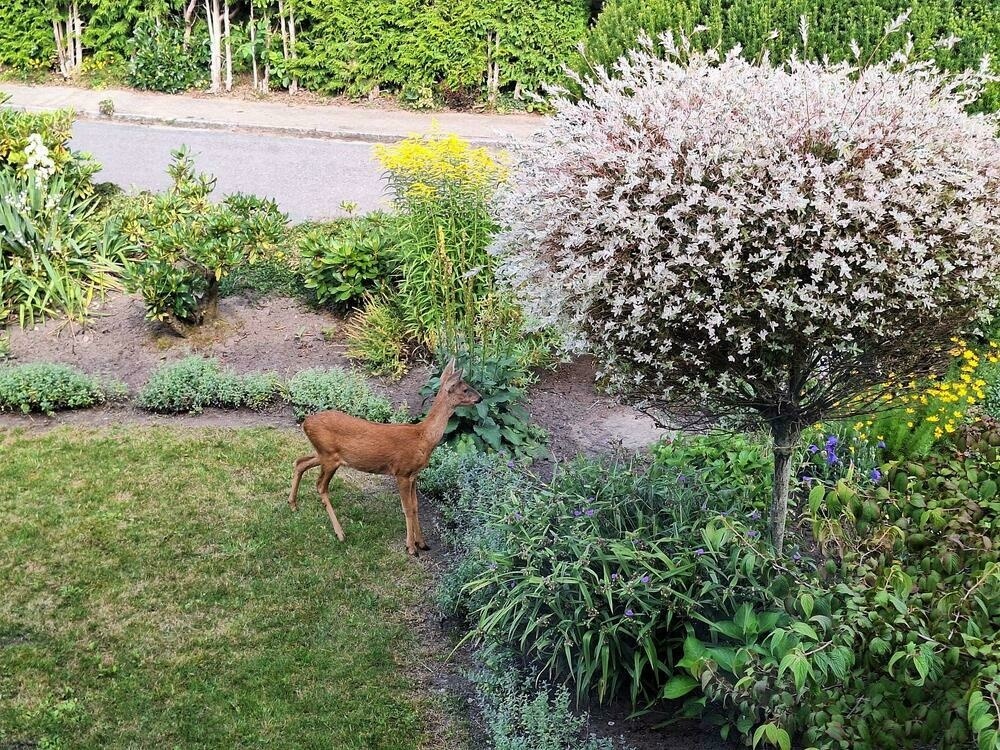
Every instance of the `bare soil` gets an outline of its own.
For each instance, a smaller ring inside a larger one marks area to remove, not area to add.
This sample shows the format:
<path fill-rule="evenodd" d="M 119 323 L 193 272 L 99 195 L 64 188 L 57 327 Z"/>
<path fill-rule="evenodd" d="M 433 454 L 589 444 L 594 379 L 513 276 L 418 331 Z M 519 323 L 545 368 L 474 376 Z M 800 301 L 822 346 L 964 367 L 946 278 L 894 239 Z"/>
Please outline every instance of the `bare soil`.
<path fill-rule="evenodd" d="M 253 300 L 238 295 L 221 300 L 219 320 L 190 337 L 181 337 L 165 326 L 145 320 L 142 301 L 134 295 L 114 294 L 95 306 L 93 318 L 85 328 L 54 320 L 24 331 L 12 326 L 8 332 L 14 362 L 46 361 L 69 364 L 103 379 L 123 382 L 133 394 L 139 390 L 158 367 L 194 354 L 216 358 L 226 367 L 238 373 L 268 371 L 287 378 L 307 368 L 351 367 L 342 333 L 344 318 L 308 307 L 293 299 L 274 296 Z M 545 372 L 530 392 L 529 407 L 533 420 L 547 431 L 555 458 L 604 452 L 615 442 L 635 450 L 655 442 L 663 434 L 649 418 L 594 391 L 594 362 L 584 358 Z M 0 426 L 51 424 L 55 423 L 100 424 L 115 422 L 162 423 L 226 427 L 295 425 L 289 409 L 281 407 L 269 412 L 207 410 L 204 414 L 173 417 L 152 415 L 129 407 L 108 408 L 64 413 L 52 418 L 0 414 Z M 421 412 L 425 405 L 418 392 L 430 373 L 426 365 L 416 365 L 399 381 L 372 378 L 374 387 L 397 405 L 405 404 L 413 414 Z"/>

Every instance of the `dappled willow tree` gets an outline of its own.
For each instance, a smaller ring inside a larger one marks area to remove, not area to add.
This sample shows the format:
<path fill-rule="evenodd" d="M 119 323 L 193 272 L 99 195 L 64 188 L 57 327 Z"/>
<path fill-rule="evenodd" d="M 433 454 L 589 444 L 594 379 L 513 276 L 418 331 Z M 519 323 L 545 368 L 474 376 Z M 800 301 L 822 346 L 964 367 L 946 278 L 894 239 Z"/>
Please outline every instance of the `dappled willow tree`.
<path fill-rule="evenodd" d="M 720 61 L 714 54 L 683 53 L 668 42 L 664 60 L 648 48 L 622 61 L 614 79 L 600 72 L 577 104 L 561 99 L 550 125 L 515 154 L 514 176 L 496 211 L 508 225 L 496 244 L 507 274 L 540 322 L 561 324 L 598 355 L 608 386 L 630 398 L 656 408 L 692 407 L 709 417 L 727 413 L 747 426 L 768 427 L 774 439 L 775 457 L 771 529 L 776 548 L 783 545 L 792 449 L 804 428 L 817 421 L 871 411 L 888 391 L 902 392 L 912 379 L 946 368 L 952 337 L 997 298 L 1000 284 L 1000 151 L 996 117 L 966 114 L 983 81 L 974 73 L 947 78 L 926 64 L 875 65 L 862 70 L 799 61 L 778 67 L 752 64 L 735 53 Z"/>

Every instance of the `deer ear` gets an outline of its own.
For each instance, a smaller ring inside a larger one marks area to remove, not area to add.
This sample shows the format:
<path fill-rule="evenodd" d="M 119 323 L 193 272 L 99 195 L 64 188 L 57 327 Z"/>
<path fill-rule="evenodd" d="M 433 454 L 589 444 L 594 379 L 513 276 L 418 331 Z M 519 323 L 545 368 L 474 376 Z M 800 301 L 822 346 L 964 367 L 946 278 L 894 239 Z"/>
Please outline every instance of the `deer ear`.
<path fill-rule="evenodd" d="M 456 363 L 454 358 L 452 358 L 445 367 L 441 375 L 441 384 L 446 386 L 450 385 L 455 373 L 455 365 Z"/>

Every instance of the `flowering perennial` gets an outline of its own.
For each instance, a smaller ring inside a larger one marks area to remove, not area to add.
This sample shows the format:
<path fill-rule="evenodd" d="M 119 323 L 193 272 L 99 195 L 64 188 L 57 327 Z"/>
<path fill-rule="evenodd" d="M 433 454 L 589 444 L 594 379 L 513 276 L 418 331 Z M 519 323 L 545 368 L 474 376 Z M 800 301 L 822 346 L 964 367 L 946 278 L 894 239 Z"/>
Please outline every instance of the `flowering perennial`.
<path fill-rule="evenodd" d="M 529 310 L 543 323 L 560 323 L 601 355 L 607 380 L 623 392 L 657 398 L 684 397 L 760 410 L 760 389 L 783 393 L 792 402 L 815 399 L 815 412 L 827 411 L 853 393 L 887 381 L 890 372 L 914 372 L 924 353 L 937 351 L 943 365 L 950 335 L 998 297 L 1000 282 L 1000 147 L 997 118 L 965 113 L 985 79 L 975 72 L 947 78 L 930 66 L 899 60 L 862 69 L 795 61 L 779 67 L 751 63 L 735 52 L 724 57 L 681 50 L 665 35 L 666 60 L 649 47 L 617 62 L 614 78 L 603 71 L 585 85 L 581 102 L 559 101 L 549 127 L 514 153 L 515 178 L 502 193 L 495 215 L 508 226 L 494 246 Z M 839 383 L 841 390 L 818 397 L 809 384 L 826 381 Z"/>

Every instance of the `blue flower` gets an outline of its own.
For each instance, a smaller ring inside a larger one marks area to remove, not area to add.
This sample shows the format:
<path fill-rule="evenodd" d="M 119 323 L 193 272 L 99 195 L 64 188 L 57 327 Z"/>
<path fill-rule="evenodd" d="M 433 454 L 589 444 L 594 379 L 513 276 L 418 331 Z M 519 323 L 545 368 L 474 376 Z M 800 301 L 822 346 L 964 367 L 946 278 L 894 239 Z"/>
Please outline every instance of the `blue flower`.
<path fill-rule="evenodd" d="M 593 509 L 588 509 L 584 512 L 586 516 L 591 517 L 596 513 Z"/>
<path fill-rule="evenodd" d="M 839 438 L 835 435 L 830 435 L 827 440 L 825 444 L 828 449 L 835 448 L 839 443 Z"/>
<path fill-rule="evenodd" d="M 796 551 L 792 556 L 792 560 L 796 562 L 800 561 L 801 557 L 800 553 Z"/>
<path fill-rule="evenodd" d="M 753 538 L 755 538 L 759 536 L 760 532 L 756 530 L 749 530 L 747 533 L 748 537 Z"/>
<path fill-rule="evenodd" d="M 814 444 L 810 444 L 807 449 L 810 454 L 814 454 L 818 452 L 820 450 L 818 446 Z"/>
<path fill-rule="evenodd" d="M 624 615 L 629 618 L 635 617 L 634 616 L 634 611 L 630 608 L 625 610 Z"/>
<path fill-rule="evenodd" d="M 697 556 L 701 556 L 705 554 L 705 550 L 702 548 L 696 548 L 698 549 L 694 550 L 694 555 Z"/>
<path fill-rule="evenodd" d="M 749 515 L 749 519 L 755 521 L 760 519 L 761 518 L 761 514 L 758 510 L 754 509 Z"/>
<path fill-rule="evenodd" d="M 832 450 L 828 450 L 826 453 L 826 463 L 831 466 L 837 464 L 840 460 Z"/>
<path fill-rule="evenodd" d="M 882 473 L 877 467 L 871 470 L 869 475 L 872 482 L 877 484 L 881 481 L 882 477 Z"/>
<path fill-rule="evenodd" d="M 651 579 L 649 575 L 645 575 L 640 578 L 642 583 L 649 583 Z"/>
<path fill-rule="evenodd" d="M 573 516 L 576 517 L 578 517 L 582 515 L 582 511 L 578 510 L 580 509 L 575 509 L 573 512 Z"/>
<path fill-rule="evenodd" d="M 611 576 L 611 580 L 613 581 L 617 581 L 619 576 L 618 577 L 618 573 L 612 573 Z"/>
<path fill-rule="evenodd" d="M 677 482 L 682 485 L 686 484 L 687 480 L 687 478 L 685 474 L 679 474 L 677 478 Z"/>
<path fill-rule="evenodd" d="M 876 446 L 880 449 L 884 449 L 886 448 L 886 444 L 884 440 L 879 440 Z"/>

